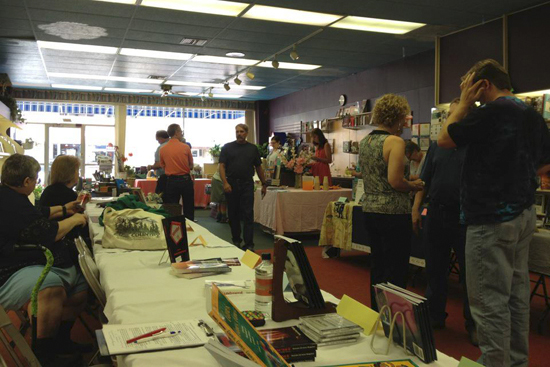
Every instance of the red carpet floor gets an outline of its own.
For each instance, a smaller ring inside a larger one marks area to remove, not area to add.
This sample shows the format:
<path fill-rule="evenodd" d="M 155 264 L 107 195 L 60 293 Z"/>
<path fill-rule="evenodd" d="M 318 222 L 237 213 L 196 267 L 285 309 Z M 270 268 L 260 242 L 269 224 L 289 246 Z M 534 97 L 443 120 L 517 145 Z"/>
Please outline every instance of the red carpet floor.
<path fill-rule="evenodd" d="M 342 251 L 341 257 L 334 259 L 322 259 L 320 247 L 306 247 L 306 252 L 319 284 L 321 288 L 339 298 L 346 294 L 366 305 L 370 305 L 370 295 L 368 288 L 370 273 L 367 254 L 358 251 L 346 252 Z M 442 330 L 435 330 L 436 349 L 459 360 L 463 356 L 476 360 L 481 354 L 479 349 L 470 344 L 464 326 L 464 320 L 462 314 L 462 292 L 457 275 L 451 274 L 449 281 L 449 297 L 447 305 L 449 316 L 446 321 L 446 328 Z M 543 335 L 537 334 L 537 323 L 544 309 L 544 302 L 542 298 L 536 296 L 532 302 L 531 311 L 530 354 L 529 358 L 531 367 L 545 367 L 550 366 L 550 320 L 547 320 L 544 326 Z M 408 289 L 422 295 L 426 285 L 424 273 L 414 275 L 416 267 L 411 267 Z M 549 281 L 546 286 L 550 286 Z"/>

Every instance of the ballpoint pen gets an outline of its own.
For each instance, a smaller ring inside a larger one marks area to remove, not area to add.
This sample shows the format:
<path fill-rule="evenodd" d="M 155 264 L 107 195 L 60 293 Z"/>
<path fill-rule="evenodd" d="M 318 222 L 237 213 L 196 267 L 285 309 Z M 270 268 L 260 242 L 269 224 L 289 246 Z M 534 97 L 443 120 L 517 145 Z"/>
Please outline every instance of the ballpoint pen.
<path fill-rule="evenodd" d="M 156 330 L 151 331 L 146 333 L 130 339 L 126 341 L 128 345 L 129 344 L 132 343 L 138 340 L 162 333 L 166 330 L 166 327 L 162 328 L 160 328 Z"/>
<path fill-rule="evenodd" d="M 174 337 L 175 336 L 181 334 L 181 331 L 171 331 L 169 332 L 165 332 L 148 337 L 140 339 L 134 342 L 135 343 L 140 344 L 138 343 L 143 343 L 154 340 L 164 338 Z"/>

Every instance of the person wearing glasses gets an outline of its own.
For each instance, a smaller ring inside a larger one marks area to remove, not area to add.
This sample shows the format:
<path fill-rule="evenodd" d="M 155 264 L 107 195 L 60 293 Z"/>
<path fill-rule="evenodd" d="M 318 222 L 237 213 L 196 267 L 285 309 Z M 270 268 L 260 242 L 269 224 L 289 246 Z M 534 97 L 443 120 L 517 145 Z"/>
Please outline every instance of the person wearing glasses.
<path fill-rule="evenodd" d="M 28 198 L 36 186 L 40 169 L 39 163 L 32 157 L 19 154 L 15 154 L 6 159 L 2 167 L 0 191 L 0 303 L 6 310 L 18 310 L 28 306 L 30 315 L 30 294 L 46 263 L 46 259 L 42 251 L 18 251 L 16 245 L 29 244 L 39 244 L 49 249 L 53 253 L 54 263 L 38 293 L 37 342 L 33 349 L 42 366 L 56 366 L 63 365 L 61 355 L 71 354 L 78 360 L 77 352 L 85 350 L 70 340 L 70 332 L 76 318 L 82 311 L 86 303 L 88 286 L 82 274 L 77 270 L 78 264 L 73 252 L 74 242 L 66 236 L 73 228 L 85 225 L 88 217 L 79 213 L 80 209 L 77 201 L 51 207 L 40 206 L 35 208 Z"/>

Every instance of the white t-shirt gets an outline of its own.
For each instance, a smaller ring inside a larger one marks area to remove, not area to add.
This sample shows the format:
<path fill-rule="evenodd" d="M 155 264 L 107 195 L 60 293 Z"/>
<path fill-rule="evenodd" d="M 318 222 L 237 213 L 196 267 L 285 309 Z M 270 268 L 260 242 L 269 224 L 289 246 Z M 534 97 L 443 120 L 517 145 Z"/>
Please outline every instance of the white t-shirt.
<path fill-rule="evenodd" d="M 414 161 L 411 161 L 410 164 L 410 176 L 420 176 L 425 159 L 426 155 L 426 153 L 424 153 L 422 158 L 420 162 L 418 163 Z"/>

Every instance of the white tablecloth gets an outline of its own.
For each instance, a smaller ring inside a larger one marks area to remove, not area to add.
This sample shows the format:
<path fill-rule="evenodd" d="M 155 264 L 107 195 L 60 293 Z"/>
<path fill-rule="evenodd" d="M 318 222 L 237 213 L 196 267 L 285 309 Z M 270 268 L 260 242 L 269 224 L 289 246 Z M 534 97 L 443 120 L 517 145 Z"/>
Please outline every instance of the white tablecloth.
<path fill-rule="evenodd" d="M 206 299 L 204 295 L 204 279 L 240 280 L 255 279 L 253 270 L 245 266 L 233 267 L 232 273 L 190 280 L 178 278 L 169 274 L 169 263 L 158 264 L 162 251 L 129 251 L 113 249 L 104 249 L 99 243 L 102 233 L 99 224 L 90 222 L 94 243 L 95 258 L 100 272 L 100 281 L 105 290 L 107 298 L 105 313 L 111 324 L 130 324 L 194 318 L 202 318 L 211 325 L 216 325 L 206 313 Z M 215 360 L 204 347 L 138 354 L 118 357 L 119 366 L 145 367 L 156 366 L 181 366 L 206 367 L 219 366 Z M 323 347 L 318 350 L 316 361 L 296 364 L 298 366 L 324 366 L 336 363 L 348 363 L 373 360 L 407 358 L 402 350 L 392 345 L 390 356 L 375 355 L 370 348 L 370 338 L 363 337 L 359 343 L 345 346 Z M 200 233 L 209 244 L 206 248 L 199 246 L 190 248 L 191 259 L 218 257 L 241 257 L 243 252 L 231 244 L 217 237 L 201 226 L 192 222 L 193 232 L 188 232 L 189 243 Z M 232 295 L 231 300 L 242 310 L 251 310 L 254 306 L 254 295 Z M 458 361 L 443 354 L 438 353 L 439 361 L 429 366 L 457 366 Z M 279 327 L 296 325 L 297 319 L 281 323 L 268 322 L 266 327 Z M 102 211 L 89 204 L 86 210 L 90 216 L 98 216 Z M 325 300 L 337 303 L 337 299 L 324 291 Z M 420 366 L 425 366 L 416 358 L 411 358 Z M 382 344 L 382 338 L 377 341 Z"/>
<path fill-rule="evenodd" d="M 330 191 L 316 190 L 289 189 L 285 191 L 268 190 L 265 197 L 262 199 L 260 190 L 256 190 L 254 204 L 254 221 L 272 230 L 277 234 L 292 233 L 319 232 L 322 226 L 324 213 L 329 202 L 338 200 L 341 197 L 346 197 L 351 200 L 352 189 L 348 189 L 328 190 Z"/>

